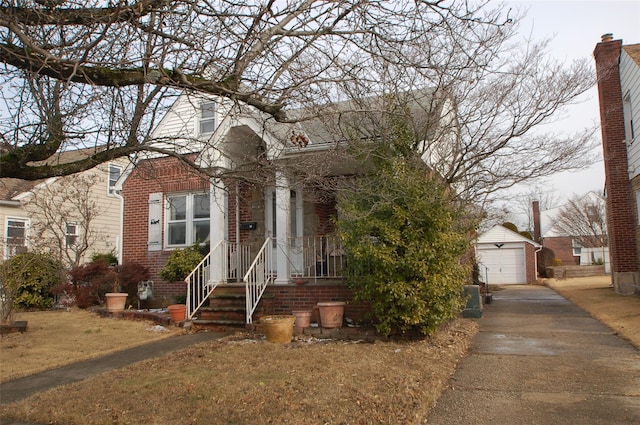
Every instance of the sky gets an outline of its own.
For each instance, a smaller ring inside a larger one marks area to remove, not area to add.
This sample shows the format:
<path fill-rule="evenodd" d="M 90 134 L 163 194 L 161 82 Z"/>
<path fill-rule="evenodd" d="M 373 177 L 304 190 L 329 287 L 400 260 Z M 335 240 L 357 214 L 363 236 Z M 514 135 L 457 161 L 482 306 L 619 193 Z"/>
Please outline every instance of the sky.
<path fill-rule="evenodd" d="M 569 61 L 581 58 L 588 58 L 593 66 L 593 50 L 603 34 L 612 32 L 615 39 L 622 39 L 624 44 L 633 44 L 640 43 L 640 0 L 611 1 L 605 0 L 580 1 L 576 0 L 543 0 L 531 1 L 514 0 L 504 2 L 508 7 L 528 9 L 527 15 L 521 24 L 520 33 L 535 39 L 554 37 L 550 45 L 550 54 L 558 59 Z M 558 200 L 564 200 L 574 195 L 580 195 L 592 190 L 602 190 L 604 186 L 604 167 L 601 159 L 587 170 L 571 173 L 560 173 L 546 180 L 543 186 L 555 189 Z M 566 117 L 554 125 L 561 131 L 575 132 L 595 122 L 599 125 L 599 108 L 596 88 L 594 87 L 582 97 L 583 102 L 568 109 Z M 517 187 L 514 191 L 529 192 L 529 187 Z M 596 134 L 598 142 L 602 143 L 599 130 Z M 596 153 L 602 158 L 601 144 Z"/>

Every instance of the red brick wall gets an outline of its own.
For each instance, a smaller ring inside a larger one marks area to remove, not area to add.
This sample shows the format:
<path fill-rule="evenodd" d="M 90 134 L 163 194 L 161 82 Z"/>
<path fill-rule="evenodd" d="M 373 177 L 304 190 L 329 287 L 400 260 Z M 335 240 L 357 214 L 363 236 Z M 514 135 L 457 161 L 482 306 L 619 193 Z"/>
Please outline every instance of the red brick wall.
<path fill-rule="evenodd" d="M 346 302 L 345 311 L 345 316 L 356 321 L 363 321 L 367 308 L 366 303 L 357 303 L 353 301 L 353 294 L 351 290 L 346 287 L 342 283 L 326 284 L 310 284 L 303 285 L 271 285 L 266 288 L 263 299 L 269 304 L 267 314 L 291 314 L 291 310 L 312 310 L 315 305 L 319 302 L 330 301 L 342 301 Z"/>
<path fill-rule="evenodd" d="M 543 246 L 550 249 L 554 251 L 555 258 L 562 260 L 562 265 L 578 265 L 580 260 L 579 256 L 573 256 L 572 237 L 549 237 L 543 239 Z"/>
<path fill-rule="evenodd" d="M 158 275 L 159 270 L 163 267 L 171 251 L 147 251 L 148 230 L 149 194 L 158 192 L 165 193 L 209 189 L 208 179 L 200 175 L 173 158 L 161 158 L 150 161 L 143 161 L 139 163 L 125 182 L 122 193 L 124 200 L 123 236 L 123 262 L 134 261 L 138 262 L 150 269 L 150 277 L 154 282 L 154 299 L 163 300 L 167 303 L 173 302 L 173 297 L 186 294 L 186 288 L 183 282 L 171 283 L 162 280 Z"/>
<path fill-rule="evenodd" d="M 596 65 L 598 93 L 599 97 L 602 139 L 606 181 L 605 185 L 606 195 L 607 224 L 609 235 L 611 265 L 612 273 L 633 272 L 638 271 L 638 259 L 635 234 L 636 227 L 634 221 L 631 185 L 628 176 L 628 163 L 626 146 L 624 142 L 625 136 L 622 95 L 620 82 L 619 61 L 622 44 L 621 40 L 599 42 L 594 51 Z"/>
<path fill-rule="evenodd" d="M 529 243 L 525 243 L 525 250 L 526 272 L 526 283 L 528 284 L 535 283 L 537 279 L 536 260 L 536 250 L 534 246 Z"/>

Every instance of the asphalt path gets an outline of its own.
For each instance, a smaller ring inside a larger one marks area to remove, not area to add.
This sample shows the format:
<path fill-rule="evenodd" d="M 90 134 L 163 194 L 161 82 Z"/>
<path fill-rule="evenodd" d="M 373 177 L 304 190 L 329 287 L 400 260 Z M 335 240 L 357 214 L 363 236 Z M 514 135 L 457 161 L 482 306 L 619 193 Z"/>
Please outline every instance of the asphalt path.
<path fill-rule="evenodd" d="M 548 424 L 613 425 L 640 424 L 640 351 L 627 341 L 614 334 L 612 330 L 551 289 L 543 286 L 517 285 L 493 293 L 493 302 L 484 306 L 483 318 L 479 319 L 480 331 L 473 340 L 471 351 L 460 363 L 450 381 L 450 386 L 440 398 L 425 423 L 432 425 L 470 424 L 481 425 L 535 425 Z"/>

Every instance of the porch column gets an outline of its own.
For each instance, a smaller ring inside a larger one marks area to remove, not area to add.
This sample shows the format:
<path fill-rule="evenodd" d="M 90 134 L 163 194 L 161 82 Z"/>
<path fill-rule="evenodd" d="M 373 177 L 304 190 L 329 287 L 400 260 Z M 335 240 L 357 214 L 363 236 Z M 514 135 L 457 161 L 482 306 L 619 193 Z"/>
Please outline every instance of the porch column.
<path fill-rule="evenodd" d="M 276 284 L 287 284 L 289 280 L 289 265 L 288 258 L 291 216 L 290 203 L 290 190 L 288 178 L 281 172 L 277 170 L 276 175 L 275 201 L 276 203 L 276 234 L 277 246 L 275 254 L 276 256 L 276 263 L 277 277 L 275 281 Z"/>
<path fill-rule="evenodd" d="M 226 253 L 226 249 L 222 250 L 218 249 L 217 254 L 213 251 L 219 243 L 225 241 L 226 209 L 226 192 L 224 184 L 220 179 L 211 179 L 210 188 L 210 251 L 211 255 L 210 264 L 210 275 L 209 279 L 211 282 L 220 283 L 224 282 L 225 276 L 223 257 L 219 254 L 222 252 Z"/>

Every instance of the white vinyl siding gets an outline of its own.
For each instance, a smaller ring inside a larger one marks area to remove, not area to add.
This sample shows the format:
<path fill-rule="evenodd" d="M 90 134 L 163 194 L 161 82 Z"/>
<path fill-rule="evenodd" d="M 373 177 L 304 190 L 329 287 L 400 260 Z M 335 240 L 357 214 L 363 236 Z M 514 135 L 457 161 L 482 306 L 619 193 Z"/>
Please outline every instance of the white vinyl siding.
<path fill-rule="evenodd" d="M 629 177 L 631 178 L 640 175 L 640 74 L 640 67 L 626 52 L 623 47 L 621 54 L 620 61 L 620 71 L 621 87 L 623 98 L 623 102 L 625 125 L 625 140 L 627 144 L 629 168 Z"/>

